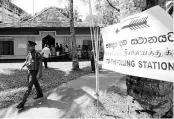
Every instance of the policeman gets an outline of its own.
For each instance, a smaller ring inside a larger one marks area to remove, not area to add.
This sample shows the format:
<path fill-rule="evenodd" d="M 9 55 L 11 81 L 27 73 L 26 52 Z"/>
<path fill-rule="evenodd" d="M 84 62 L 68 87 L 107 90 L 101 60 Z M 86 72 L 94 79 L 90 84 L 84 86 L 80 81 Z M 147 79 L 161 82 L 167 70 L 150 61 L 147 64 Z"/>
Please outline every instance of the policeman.
<path fill-rule="evenodd" d="M 36 97 L 33 98 L 35 99 L 42 98 L 43 96 L 42 90 L 36 77 L 39 70 L 39 65 L 42 65 L 40 64 L 41 60 L 41 56 L 40 53 L 36 52 L 35 47 L 35 45 L 37 45 L 36 43 L 32 41 L 28 41 L 28 45 L 29 53 L 27 56 L 26 60 L 21 70 L 26 66 L 28 69 L 28 88 L 23 97 L 23 100 L 18 104 L 16 108 L 21 109 L 19 108 L 23 108 L 25 103 L 26 103 L 28 96 L 29 96 L 33 86 L 34 85 L 36 89 L 37 93 Z"/>

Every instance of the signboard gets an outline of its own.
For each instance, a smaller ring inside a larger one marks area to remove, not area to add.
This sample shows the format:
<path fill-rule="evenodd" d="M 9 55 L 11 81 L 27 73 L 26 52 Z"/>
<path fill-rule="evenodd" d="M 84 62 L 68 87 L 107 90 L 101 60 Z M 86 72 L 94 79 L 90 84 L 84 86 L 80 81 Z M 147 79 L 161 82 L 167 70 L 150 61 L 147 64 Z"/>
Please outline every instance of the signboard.
<path fill-rule="evenodd" d="M 27 45 L 25 44 L 18 44 L 18 48 L 27 48 Z"/>
<path fill-rule="evenodd" d="M 167 81 L 173 82 L 174 76 L 174 43 L 173 34 L 174 36 L 173 27 L 173 21 L 170 15 L 168 15 L 160 6 L 156 6 L 143 12 L 126 18 L 118 24 L 107 27 L 102 29 L 102 35 L 104 43 L 104 51 L 105 51 L 103 64 L 103 68 L 106 69 L 118 72 L 129 75 L 149 78 Z"/>

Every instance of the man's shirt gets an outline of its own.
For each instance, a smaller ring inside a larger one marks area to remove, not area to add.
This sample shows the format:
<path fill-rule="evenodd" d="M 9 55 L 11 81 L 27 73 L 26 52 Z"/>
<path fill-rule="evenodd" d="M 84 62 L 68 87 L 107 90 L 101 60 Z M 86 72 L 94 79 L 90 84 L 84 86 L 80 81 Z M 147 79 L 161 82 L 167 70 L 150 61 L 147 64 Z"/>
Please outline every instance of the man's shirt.
<path fill-rule="evenodd" d="M 42 54 L 44 58 L 49 58 L 49 55 L 51 55 L 51 52 L 49 48 L 47 47 L 43 48 L 43 50 L 41 52 L 41 56 Z"/>
<path fill-rule="evenodd" d="M 69 48 L 65 47 L 65 52 L 68 53 L 68 49 Z"/>
<path fill-rule="evenodd" d="M 35 51 L 33 51 L 28 54 L 26 59 L 27 67 L 29 70 L 38 70 L 39 68 L 39 62 L 42 60 L 41 57 L 40 53 L 39 53 L 34 50 Z"/>

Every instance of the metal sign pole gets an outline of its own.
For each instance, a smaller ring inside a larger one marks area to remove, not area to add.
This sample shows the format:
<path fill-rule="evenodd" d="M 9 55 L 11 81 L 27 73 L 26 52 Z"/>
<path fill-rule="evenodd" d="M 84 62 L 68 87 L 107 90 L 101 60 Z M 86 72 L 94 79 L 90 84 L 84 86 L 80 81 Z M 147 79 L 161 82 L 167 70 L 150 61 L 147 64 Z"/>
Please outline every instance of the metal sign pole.
<path fill-rule="evenodd" d="M 4 11 L 5 7 L 5 1 L 3 0 L 2 3 L 2 23 L 4 23 L 4 17 L 5 15 L 4 16 L 5 12 L 4 14 L 5 9 Z"/>
<path fill-rule="evenodd" d="M 33 17 L 34 15 L 34 0 L 33 1 Z"/>
<path fill-rule="evenodd" d="M 99 76 L 98 65 L 98 27 L 94 27 L 93 19 L 92 13 L 91 0 L 89 0 L 89 11 L 91 18 L 91 23 L 90 21 L 91 25 L 92 28 L 93 26 L 93 28 L 94 29 L 90 28 L 91 33 L 92 37 L 91 35 L 92 40 L 91 38 L 92 42 L 93 49 L 94 53 L 93 51 L 94 55 L 95 63 L 96 79 L 96 89 L 97 103 L 97 110 L 96 115 L 98 118 L 98 114 L 99 100 L 99 78 L 98 74 Z"/>
<path fill-rule="evenodd" d="M 98 68 L 99 63 L 98 65 L 99 59 L 99 53 L 98 40 L 99 42 L 98 37 L 98 28 L 97 26 L 97 29 L 96 38 L 97 36 L 96 41 L 96 87 L 97 101 L 97 111 L 99 109 L 99 66 Z M 98 113 L 99 112 L 97 112 L 97 113 Z"/>

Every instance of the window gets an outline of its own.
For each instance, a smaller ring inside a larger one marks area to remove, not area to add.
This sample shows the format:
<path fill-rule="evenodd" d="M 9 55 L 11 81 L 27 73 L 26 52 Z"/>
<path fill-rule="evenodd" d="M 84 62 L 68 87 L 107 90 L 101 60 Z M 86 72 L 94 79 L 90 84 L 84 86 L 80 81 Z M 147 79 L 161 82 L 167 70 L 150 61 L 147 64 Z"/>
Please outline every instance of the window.
<path fill-rule="evenodd" d="M 14 43 L 13 38 L 0 38 L 0 55 L 14 55 Z"/>

